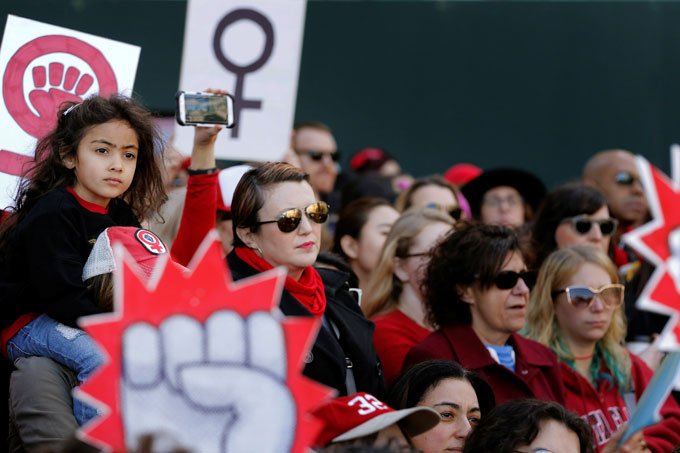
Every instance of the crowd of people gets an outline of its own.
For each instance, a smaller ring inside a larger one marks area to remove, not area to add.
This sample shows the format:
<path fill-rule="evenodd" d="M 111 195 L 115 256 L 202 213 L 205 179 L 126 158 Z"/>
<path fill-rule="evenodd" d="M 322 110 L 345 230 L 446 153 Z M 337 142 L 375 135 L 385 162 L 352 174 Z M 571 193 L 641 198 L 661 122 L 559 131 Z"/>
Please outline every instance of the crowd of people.
<path fill-rule="evenodd" d="M 111 311 L 111 273 L 115 271 L 112 255 L 101 251 L 117 240 L 135 250 L 137 234 L 168 245 L 173 264 L 184 270 L 210 229 L 217 229 L 232 279 L 238 282 L 279 266 L 288 271 L 278 309 L 286 316 L 319 318 L 321 326 L 304 359 L 303 375 L 334 390 L 336 398 L 319 404 L 313 415 L 323 423 L 313 447 L 318 451 L 527 452 L 680 452 L 680 406 L 673 395 L 661 406 L 661 421 L 621 441 L 634 408 L 662 359 L 653 342 L 666 323 L 665 317 L 636 309 L 635 303 L 653 268 L 620 241 L 621 235 L 651 219 L 633 153 L 616 149 L 597 152 L 583 166 L 582 178 L 548 190 L 539 177 L 519 168 L 480 169 L 468 163 L 455 164 L 443 174 L 414 179 L 387 150 L 370 146 L 353 154 L 347 170 L 340 171 L 338 147 L 330 128 L 319 122 L 298 123 L 292 131 L 290 147 L 279 162 L 249 163 L 224 169 L 217 168 L 214 145 L 221 127 L 197 127 L 191 158 L 183 165 L 163 165 L 163 150 L 148 111 L 131 97 L 92 98 L 62 106 L 55 130 L 37 143 L 36 160 L 0 228 L 0 323 L 3 352 L 12 367 L 9 386 L 10 452 L 64 449 L 76 430 L 97 416 L 97 410 L 69 394 L 103 363 L 100 350 L 77 323 L 79 317 Z M 139 248 L 132 255 L 149 279 L 159 251 Z M 639 356 L 626 346 L 647 344 Z M 126 439 L 133 449 L 140 439 Z"/>

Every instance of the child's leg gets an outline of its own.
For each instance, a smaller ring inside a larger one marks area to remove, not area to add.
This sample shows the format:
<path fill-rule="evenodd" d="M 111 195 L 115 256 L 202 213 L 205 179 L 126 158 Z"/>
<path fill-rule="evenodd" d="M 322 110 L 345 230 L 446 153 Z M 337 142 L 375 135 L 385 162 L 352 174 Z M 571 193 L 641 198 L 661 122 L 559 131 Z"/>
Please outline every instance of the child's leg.
<path fill-rule="evenodd" d="M 20 357 L 37 356 L 48 357 L 75 371 L 78 379 L 82 384 L 103 362 L 103 358 L 93 340 L 82 330 L 69 327 L 57 322 L 46 315 L 41 315 L 22 328 L 8 343 L 7 348 L 9 358 L 13 361 Z M 74 403 L 74 414 L 81 425 L 97 414 L 95 410 L 76 399 Z"/>

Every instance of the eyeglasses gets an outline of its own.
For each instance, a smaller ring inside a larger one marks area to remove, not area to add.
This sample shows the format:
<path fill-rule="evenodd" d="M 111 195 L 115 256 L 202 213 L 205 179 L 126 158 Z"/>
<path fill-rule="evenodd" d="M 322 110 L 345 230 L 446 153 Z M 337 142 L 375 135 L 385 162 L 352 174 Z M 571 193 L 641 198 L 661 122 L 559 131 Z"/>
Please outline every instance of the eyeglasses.
<path fill-rule="evenodd" d="M 435 203 L 429 203 L 424 206 L 428 208 L 438 209 L 443 211 L 447 213 L 456 220 L 460 220 L 462 216 L 462 209 L 459 207 L 445 206 Z"/>
<path fill-rule="evenodd" d="M 602 235 L 608 236 L 614 233 L 618 225 L 618 221 L 612 218 L 600 219 L 594 219 L 586 215 L 581 215 L 564 219 L 562 223 L 570 222 L 575 231 L 581 235 L 585 235 L 589 233 L 594 223 L 598 225 Z"/>
<path fill-rule="evenodd" d="M 638 182 L 640 178 L 630 172 L 626 171 L 621 171 L 617 172 L 614 178 L 616 183 L 623 186 L 629 186 L 633 185 L 637 180 Z"/>
<path fill-rule="evenodd" d="M 520 206 L 522 203 L 521 197 L 512 195 L 505 198 L 498 197 L 494 196 L 485 196 L 482 201 L 482 204 L 486 205 L 492 208 L 500 208 L 503 204 L 507 204 L 508 207 L 513 208 Z"/>
<path fill-rule="evenodd" d="M 624 285 L 620 284 L 608 284 L 598 289 L 582 286 L 572 286 L 562 289 L 555 290 L 551 294 L 553 299 L 558 295 L 562 293 L 566 293 L 568 302 L 576 308 L 587 308 L 592 304 L 596 296 L 599 296 L 603 303 L 609 307 L 618 307 L 623 303 L 624 293 Z"/>
<path fill-rule="evenodd" d="M 272 223 L 276 223 L 279 230 L 284 233 L 288 233 L 297 229 L 302 219 L 303 210 L 297 208 L 293 208 L 284 211 L 277 215 L 277 219 L 273 220 L 256 222 L 255 225 L 259 225 Z M 304 209 L 305 215 L 312 221 L 318 224 L 324 224 L 328 218 L 329 212 L 329 205 L 322 201 L 308 205 Z"/>
<path fill-rule="evenodd" d="M 325 152 L 314 150 L 309 150 L 305 151 L 296 151 L 297 155 L 303 154 L 307 155 L 312 161 L 320 162 L 325 156 L 329 156 L 333 162 L 338 162 L 340 158 L 340 152 L 338 151 L 329 152 Z"/>
<path fill-rule="evenodd" d="M 536 284 L 536 271 L 524 271 L 520 272 L 510 271 L 501 271 L 494 277 L 493 282 L 498 289 L 506 290 L 514 288 L 520 278 L 521 278 L 530 289 Z"/>

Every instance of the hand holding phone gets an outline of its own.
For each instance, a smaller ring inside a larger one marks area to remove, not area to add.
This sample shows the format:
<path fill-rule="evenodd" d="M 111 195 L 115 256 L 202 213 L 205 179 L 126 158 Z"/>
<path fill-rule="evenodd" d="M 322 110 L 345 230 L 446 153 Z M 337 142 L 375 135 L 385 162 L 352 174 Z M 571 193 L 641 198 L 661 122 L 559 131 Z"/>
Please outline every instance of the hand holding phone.
<path fill-rule="evenodd" d="M 179 124 L 183 126 L 204 126 L 208 127 L 216 125 L 222 125 L 230 128 L 234 126 L 233 103 L 233 98 L 227 94 L 204 92 L 189 92 L 179 91 L 177 95 L 176 119 Z"/>

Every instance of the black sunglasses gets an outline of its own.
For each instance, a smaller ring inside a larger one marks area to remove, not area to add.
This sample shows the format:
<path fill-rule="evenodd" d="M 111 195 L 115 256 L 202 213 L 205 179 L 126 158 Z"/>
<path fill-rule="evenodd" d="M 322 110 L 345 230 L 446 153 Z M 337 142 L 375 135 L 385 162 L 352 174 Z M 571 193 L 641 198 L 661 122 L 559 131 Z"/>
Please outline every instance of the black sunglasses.
<path fill-rule="evenodd" d="M 302 219 L 303 210 L 296 208 L 291 208 L 280 213 L 275 220 L 264 221 L 256 222 L 255 225 L 260 225 L 265 224 L 276 223 L 279 230 L 284 233 L 288 233 L 297 229 Z M 324 224 L 328 218 L 329 212 L 329 205 L 321 200 L 319 202 L 313 203 L 305 207 L 304 210 L 305 215 L 312 221 L 318 224 Z"/>
<path fill-rule="evenodd" d="M 461 220 L 463 210 L 459 207 L 442 206 L 442 205 L 435 203 L 429 203 L 424 207 L 439 209 L 445 212 L 449 215 L 456 220 Z"/>
<path fill-rule="evenodd" d="M 329 152 L 331 153 L 312 150 L 297 152 L 297 154 L 305 154 L 313 161 L 320 162 L 325 156 L 329 156 L 334 162 L 338 162 L 340 158 L 340 151 Z"/>
<path fill-rule="evenodd" d="M 528 271 L 517 272 L 513 271 L 502 271 L 495 275 L 493 279 L 493 282 L 498 289 L 506 290 L 514 288 L 520 278 L 521 278 L 530 290 L 535 284 L 537 275 L 535 271 L 526 270 Z"/>
<path fill-rule="evenodd" d="M 615 182 L 620 185 L 629 186 L 633 185 L 635 181 L 639 181 L 638 177 L 627 171 L 621 171 L 615 174 Z"/>
<path fill-rule="evenodd" d="M 613 218 L 601 219 L 594 219 L 585 214 L 573 217 L 567 218 L 562 221 L 563 223 L 570 222 L 576 232 L 582 235 L 588 234 L 594 223 L 598 225 L 603 236 L 608 236 L 614 233 L 618 225 L 618 220 Z"/>

